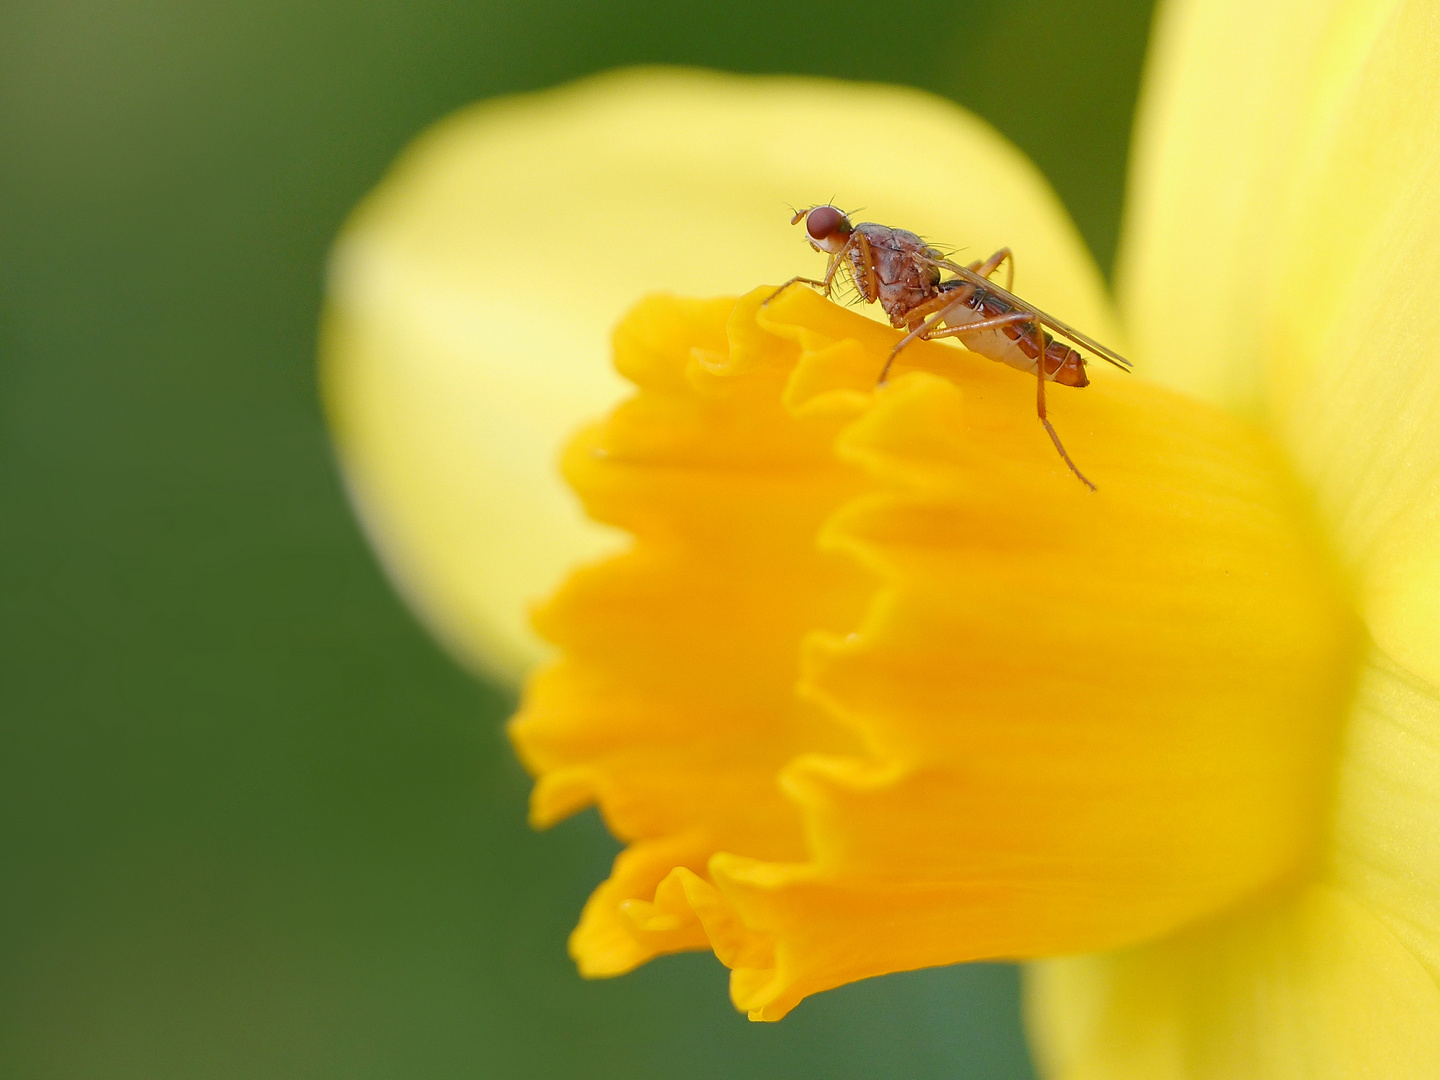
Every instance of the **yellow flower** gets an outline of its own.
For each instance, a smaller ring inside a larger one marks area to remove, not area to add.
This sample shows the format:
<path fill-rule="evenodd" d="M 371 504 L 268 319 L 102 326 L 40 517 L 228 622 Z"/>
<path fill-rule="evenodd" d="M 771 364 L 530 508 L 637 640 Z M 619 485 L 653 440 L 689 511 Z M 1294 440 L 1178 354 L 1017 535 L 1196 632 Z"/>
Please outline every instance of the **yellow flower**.
<path fill-rule="evenodd" d="M 517 614 L 573 558 L 621 548 L 625 534 L 587 526 L 546 472 L 567 429 L 628 391 L 604 371 L 605 331 L 638 296 L 657 289 L 729 300 L 644 300 L 619 324 L 613 351 L 635 395 L 571 443 L 565 470 L 592 515 L 634 536 L 631 546 L 574 574 L 537 618 L 560 654 L 532 679 L 513 734 L 538 779 L 532 810 L 541 825 L 595 802 L 628 848 L 587 906 L 571 948 L 588 974 L 617 974 L 661 952 L 710 947 L 732 968 L 732 998 L 759 1019 L 777 1018 L 807 994 L 870 974 L 982 957 L 1060 957 L 1031 965 L 1028 1016 L 1043 1067 L 1056 1077 L 1432 1076 L 1440 1069 L 1440 441 L 1428 423 L 1440 417 L 1440 15 L 1419 4 L 1193 2 L 1162 10 L 1137 135 L 1117 319 L 1074 232 L 1041 180 L 1002 140 L 959 110 L 909 90 L 645 71 L 470 110 L 428 134 L 359 212 L 337 248 L 325 337 L 326 398 L 358 509 L 402 587 L 457 653 L 494 672 L 520 672 L 544 654 Z M 797 288 L 762 310 L 760 285 L 815 268 L 782 208 L 835 195 L 882 221 L 987 252 L 1013 246 L 1020 293 L 1135 357 L 1137 378 L 1092 369 L 1093 387 L 1051 393 L 1055 423 L 1098 494 L 1071 478 L 1033 418 L 1033 387 L 1018 374 L 939 343 L 909 349 L 892 388 L 870 389 L 894 332 Z"/>

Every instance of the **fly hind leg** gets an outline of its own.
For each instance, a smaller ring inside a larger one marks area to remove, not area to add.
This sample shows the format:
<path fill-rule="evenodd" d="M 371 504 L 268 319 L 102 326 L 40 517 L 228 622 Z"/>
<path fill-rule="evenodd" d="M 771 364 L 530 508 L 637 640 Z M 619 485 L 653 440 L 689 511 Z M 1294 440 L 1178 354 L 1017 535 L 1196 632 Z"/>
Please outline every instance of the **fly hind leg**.
<path fill-rule="evenodd" d="M 1093 492 L 1097 487 L 1077 467 L 1066 451 L 1057 433 L 1048 419 L 1045 400 L 1044 344 L 1045 336 L 1042 327 L 1031 312 L 1018 311 L 941 329 L 932 328 L 955 308 L 951 306 L 937 313 L 896 346 L 886 364 L 886 373 L 898 350 L 915 337 L 930 339 L 945 337 L 963 337 L 968 334 L 998 329 L 1012 325 L 1027 325 L 1042 345 L 1036 365 L 1037 383 L 1037 416 L 1062 459 L 1077 478 Z"/>
<path fill-rule="evenodd" d="M 1045 386 L 1044 357 L 1042 352 L 1037 368 L 1037 415 L 1059 454 L 1073 473 L 1092 492 L 1096 491 L 1096 485 L 1087 478 L 1076 466 L 1065 449 L 1058 435 L 1048 419 L 1045 398 Z M 1034 328 L 1043 343 L 1043 331 L 1036 323 Z"/>

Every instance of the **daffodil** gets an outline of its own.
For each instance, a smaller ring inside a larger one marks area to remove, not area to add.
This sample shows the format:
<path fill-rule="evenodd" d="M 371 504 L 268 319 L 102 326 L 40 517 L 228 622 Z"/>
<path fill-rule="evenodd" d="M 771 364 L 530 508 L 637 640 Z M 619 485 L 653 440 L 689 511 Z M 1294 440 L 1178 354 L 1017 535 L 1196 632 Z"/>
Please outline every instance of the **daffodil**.
<path fill-rule="evenodd" d="M 324 341 L 325 395 L 357 509 L 401 587 L 455 652 L 494 674 L 532 673 L 512 736 L 537 779 L 531 815 L 542 826 L 594 803 L 627 847 L 585 908 L 570 947 L 585 974 L 616 975 L 666 951 L 709 948 L 731 969 L 731 998 L 755 1019 L 777 1019 L 812 992 L 890 971 L 983 958 L 1027 958 L 1028 1022 L 1043 1069 L 1056 1078 L 1440 1076 L 1440 154 L 1440 13 L 1421 3 L 1180 1 L 1161 10 L 1137 130 L 1116 312 L 1065 214 L 1034 169 L 996 134 L 954 106 L 899 88 L 663 71 L 630 72 L 465 111 L 423 137 L 357 214 L 337 246 Z M 800 287 L 765 303 L 776 282 L 818 269 L 784 208 L 831 198 L 981 256 L 1005 244 L 1017 252 L 1016 291 L 1137 360 L 1135 377 L 1092 367 L 1090 388 L 1051 391 L 1051 417 L 1097 493 L 1071 477 L 1037 423 L 1028 380 L 950 344 L 916 343 L 883 390 L 874 381 L 897 332 Z M 586 560 L 535 613 L 536 637 L 523 613 L 576 559 Z M 565 473 L 592 525 L 550 472 L 563 443 Z"/>

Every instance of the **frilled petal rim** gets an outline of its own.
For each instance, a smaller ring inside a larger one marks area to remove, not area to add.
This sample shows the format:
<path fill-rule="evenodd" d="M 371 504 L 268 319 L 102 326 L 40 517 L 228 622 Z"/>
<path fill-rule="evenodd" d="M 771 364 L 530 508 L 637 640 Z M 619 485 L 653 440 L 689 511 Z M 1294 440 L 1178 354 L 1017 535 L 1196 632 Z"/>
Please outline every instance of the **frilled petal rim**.
<path fill-rule="evenodd" d="M 1051 410 L 1102 487 L 1094 496 L 1070 476 L 1034 419 L 1034 383 L 972 353 L 925 342 L 903 353 L 895 386 L 877 393 L 874 378 L 897 334 L 799 288 L 764 305 L 766 287 L 735 303 L 651 299 L 616 332 L 617 362 L 640 392 L 571 446 L 568 474 L 593 515 L 636 536 L 631 552 L 579 572 L 543 612 L 540 626 L 563 652 L 532 681 L 511 734 L 537 775 L 535 817 L 547 822 L 593 800 L 629 848 L 587 907 L 571 949 L 588 974 L 616 974 L 655 954 L 708 943 L 732 970 L 732 998 L 755 1019 L 778 1019 L 806 995 L 869 975 L 961 960 L 1065 953 L 1152 938 L 1275 884 L 1311 857 L 1346 671 L 1346 618 L 1299 501 L 1263 437 L 1224 413 L 1116 374 L 1055 400 Z"/>

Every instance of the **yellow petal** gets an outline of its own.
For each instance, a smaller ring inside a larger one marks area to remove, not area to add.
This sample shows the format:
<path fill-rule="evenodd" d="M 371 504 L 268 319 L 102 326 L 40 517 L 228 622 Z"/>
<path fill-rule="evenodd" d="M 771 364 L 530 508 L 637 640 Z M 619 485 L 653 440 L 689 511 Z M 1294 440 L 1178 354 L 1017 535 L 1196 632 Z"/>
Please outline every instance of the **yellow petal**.
<path fill-rule="evenodd" d="M 1276 428 L 1298 474 L 1315 493 L 1327 532 L 1353 575 L 1366 624 L 1383 650 L 1434 685 L 1440 686 L 1440 377 L 1440 107 L 1440 20 L 1430 4 L 1372 0 L 1246 4 L 1233 0 L 1181 0 L 1162 9 L 1138 130 L 1124 250 L 1121 295 L 1137 353 L 1164 382 L 1264 417 Z"/>
<path fill-rule="evenodd" d="M 1415 958 L 1363 905 L 1336 889 L 1313 885 L 1293 900 L 1273 908 L 1248 911 L 1223 923 L 1135 952 L 1032 964 L 1027 983 L 1033 1046 L 1043 1074 L 1050 1080 L 1389 1080 L 1435 1076 L 1440 1068 L 1440 987 Z"/>
<path fill-rule="evenodd" d="M 617 361 L 641 392 L 573 446 L 568 471 L 591 513 L 636 535 L 633 550 L 574 576 L 540 619 L 563 658 L 534 678 L 512 732 L 527 764 L 538 773 L 536 818 L 547 821 L 593 797 L 619 837 L 636 844 L 592 902 L 572 945 L 585 971 L 604 974 L 706 937 L 732 970 L 732 999 L 756 1019 L 777 1019 L 808 994 L 873 974 L 961 960 L 1109 948 L 1156 936 L 1277 883 L 1313 853 L 1331 755 L 1330 735 L 1349 669 L 1344 617 L 1296 497 L 1270 446 L 1246 423 L 1137 380 L 1097 371 L 1087 392 L 1052 389 L 1051 412 L 1072 453 L 1101 486 L 1092 496 L 1068 473 L 1034 418 L 1034 384 L 1016 372 L 943 344 L 919 343 L 903 353 L 895 385 L 875 394 L 874 377 L 898 334 L 797 288 L 762 310 L 763 289 L 734 305 L 656 298 L 640 306 L 616 334 Z M 685 856 L 669 873 L 658 854 L 669 844 Z M 567 777 L 552 805 L 549 776 Z"/>
<path fill-rule="evenodd" d="M 525 605 L 551 588 L 567 566 L 615 546 L 608 533 L 584 520 L 555 469 L 559 446 L 582 421 L 603 411 L 622 391 L 605 358 L 609 330 L 637 297 L 659 288 L 714 295 L 817 270 L 823 265 L 788 222 L 789 207 L 835 199 L 872 219 L 912 229 L 978 257 L 1009 244 L 1018 257 L 1017 285 L 1028 297 L 1107 340 L 1117 340 L 1097 273 L 1060 205 L 1031 165 L 989 128 L 951 103 L 908 89 L 791 78 L 750 78 L 676 70 L 639 70 L 598 77 L 559 90 L 482 104 L 445 120 L 415 143 L 349 222 L 334 251 L 322 346 L 323 394 L 358 512 L 402 590 L 457 654 L 497 675 L 523 672 L 544 650 L 526 624 Z"/>
<path fill-rule="evenodd" d="M 1157 12 L 1132 148 L 1130 178 L 1117 270 L 1119 298 L 1135 353 L 1153 379 L 1258 418 L 1264 413 L 1266 360 L 1279 266 L 1290 256 L 1283 243 L 1297 177 L 1328 134 L 1330 114 L 1395 2 L 1391 0 L 1167 0 Z M 1350 306 L 1341 290 L 1325 288 L 1337 310 Z"/>
<path fill-rule="evenodd" d="M 1323 522 L 1356 584 L 1360 611 L 1379 648 L 1436 688 L 1440 686 L 1440 302 L 1440 35 L 1440 15 L 1431 4 L 1403 4 L 1383 27 L 1345 88 L 1344 100 L 1331 116 L 1325 144 L 1311 158 L 1297 190 L 1294 222 L 1286 242 L 1270 383 L 1273 421 L 1302 479 L 1313 489 Z"/>
<path fill-rule="evenodd" d="M 1440 982 L 1440 816 L 1440 694 L 1376 649 L 1369 657 L 1343 741 L 1336 791 L 1333 833 L 1327 854 L 1326 879 L 1353 896 Z M 1433 1066 L 1440 1073 L 1439 1056 Z"/>
<path fill-rule="evenodd" d="M 1033 964 L 1027 984 L 1030 1028 L 1038 1055 L 1052 1080 L 1140 1080 L 1249 1080 L 1440 1076 L 1440 910 L 1433 893 L 1440 870 L 1440 706 L 1430 689 L 1377 652 L 1365 664 L 1342 750 L 1333 835 L 1318 882 L 1298 897 L 1133 952 Z"/>
<path fill-rule="evenodd" d="M 1259 284 L 1253 306 L 1216 305 L 1242 315 L 1228 325 L 1236 369 L 1250 372 L 1244 391 L 1213 391 L 1214 397 L 1263 409 L 1303 482 L 1313 491 L 1322 523 L 1353 586 L 1361 615 L 1374 642 L 1342 739 L 1330 836 L 1315 890 L 1249 924 L 1224 924 L 1136 954 L 1044 966 L 1032 983 L 1032 1031 L 1050 1050 L 1055 1076 L 1426 1076 L 1440 1074 L 1436 981 L 1440 976 L 1440 718 L 1440 452 L 1433 434 L 1440 412 L 1436 253 L 1440 251 L 1440 155 L 1434 134 L 1440 130 L 1440 20 L 1428 5 L 1385 3 L 1289 12 L 1287 5 L 1259 10 L 1294 22 L 1296 33 L 1283 41 L 1263 32 L 1242 49 L 1298 49 L 1307 72 L 1279 113 L 1288 128 L 1270 145 L 1270 114 L 1239 116 L 1222 95 L 1205 127 L 1172 108 L 1170 141 L 1204 158 L 1208 144 L 1188 137 L 1230 123 L 1263 145 L 1244 149 L 1247 169 L 1272 168 L 1268 182 L 1247 190 L 1244 176 L 1209 173 L 1203 183 L 1233 184 L 1232 196 L 1269 215 L 1262 226 L 1195 232 L 1176 216 L 1135 246 L 1176 244 L 1166 282 L 1158 258 L 1137 256 L 1129 294 L 1137 312 L 1156 297 L 1175 306 L 1171 320 L 1201 319 L 1199 269 L 1180 271 L 1212 237 L 1260 237 L 1249 271 Z M 1189 41 L 1175 52 L 1198 60 L 1209 49 L 1196 26 L 1218 30 L 1228 19 L 1223 5 L 1189 8 Z M 1210 95 L 1227 91 L 1182 65 L 1169 92 L 1205 113 Z M 1138 175 L 1160 185 L 1159 200 L 1178 198 L 1154 161 Z M 1270 79 L 1297 66 L 1295 54 L 1265 61 Z"/>

